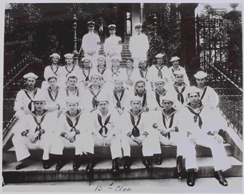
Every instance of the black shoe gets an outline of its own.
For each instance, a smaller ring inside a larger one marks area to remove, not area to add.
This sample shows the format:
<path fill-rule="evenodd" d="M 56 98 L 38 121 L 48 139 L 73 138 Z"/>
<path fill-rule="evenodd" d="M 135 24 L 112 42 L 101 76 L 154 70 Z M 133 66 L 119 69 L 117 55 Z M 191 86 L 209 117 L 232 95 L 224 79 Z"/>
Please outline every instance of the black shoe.
<path fill-rule="evenodd" d="M 89 163 L 88 164 L 86 168 L 86 171 L 87 175 L 91 176 L 93 173 L 93 169 L 95 165 L 95 163 L 94 159 L 91 158 Z"/>
<path fill-rule="evenodd" d="M 130 170 L 130 167 L 132 163 L 132 161 L 131 157 L 127 156 L 123 159 L 125 159 L 124 168 L 124 170 Z"/>
<path fill-rule="evenodd" d="M 43 168 L 45 169 L 49 169 L 51 167 L 50 160 L 43 160 Z"/>
<path fill-rule="evenodd" d="M 162 163 L 163 158 L 159 156 L 157 158 L 156 156 L 155 163 L 157 165 L 161 165 Z"/>
<path fill-rule="evenodd" d="M 65 164 L 64 160 L 60 159 L 62 160 L 58 160 L 56 167 L 56 170 L 59 171 Z"/>
<path fill-rule="evenodd" d="M 227 181 L 223 175 L 221 171 L 216 171 L 215 173 L 215 177 L 219 182 L 220 184 L 224 186 L 228 186 L 228 182 Z"/>
<path fill-rule="evenodd" d="M 33 163 L 33 159 L 30 155 L 29 157 L 25 158 L 20 164 L 15 167 L 16 170 L 19 170 L 28 166 L 32 164 Z"/>
<path fill-rule="evenodd" d="M 182 172 L 183 166 L 182 168 L 183 164 L 183 157 L 181 156 L 177 156 L 176 164 L 177 174 L 178 172 L 178 177 L 181 178 L 182 176 Z"/>
<path fill-rule="evenodd" d="M 80 159 L 80 155 L 75 155 L 75 157 L 73 161 L 73 169 L 74 171 L 78 170 L 81 164 Z"/>
<path fill-rule="evenodd" d="M 116 174 L 117 172 L 118 174 L 119 170 L 118 158 L 116 158 L 112 160 L 112 173 Z"/>
<path fill-rule="evenodd" d="M 187 177 L 187 185 L 193 187 L 195 184 L 195 172 L 188 172 Z"/>
<path fill-rule="evenodd" d="M 149 157 L 143 157 L 142 163 L 146 166 L 147 169 L 152 169 L 152 165 L 151 161 Z"/>

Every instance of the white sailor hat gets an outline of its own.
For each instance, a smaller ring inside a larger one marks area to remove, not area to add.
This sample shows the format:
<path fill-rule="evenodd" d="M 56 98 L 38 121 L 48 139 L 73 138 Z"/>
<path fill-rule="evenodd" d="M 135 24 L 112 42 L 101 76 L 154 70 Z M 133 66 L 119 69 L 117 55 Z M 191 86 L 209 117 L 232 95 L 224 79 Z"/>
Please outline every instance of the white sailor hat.
<path fill-rule="evenodd" d="M 61 58 L 59 54 L 55 53 L 52 53 L 54 54 L 50 55 L 51 59 L 52 57 L 56 57 L 60 59 Z"/>
<path fill-rule="evenodd" d="M 193 76 L 197 79 L 202 79 L 207 77 L 208 75 L 208 74 L 202 71 L 199 71 Z"/>
<path fill-rule="evenodd" d="M 108 27 L 108 29 L 116 29 L 116 25 L 114 24 L 110 24 Z"/>
<path fill-rule="evenodd" d="M 190 93 L 200 93 L 201 92 L 200 89 L 199 89 L 195 86 L 191 86 L 191 88 L 190 86 L 186 92 L 188 96 Z"/>
<path fill-rule="evenodd" d="M 184 75 L 184 72 L 182 68 L 180 70 L 174 71 L 174 74 L 177 75 Z"/>
<path fill-rule="evenodd" d="M 31 72 L 28 73 L 23 76 L 24 79 L 31 78 L 37 79 L 38 77 L 38 76 Z"/>
<path fill-rule="evenodd" d="M 124 83 L 124 80 L 118 77 L 115 77 L 114 80 L 114 84 L 116 82 L 120 82 Z"/>
<path fill-rule="evenodd" d="M 166 55 L 165 54 L 159 53 L 154 57 L 157 58 L 162 58 Z"/>
<path fill-rule="evenodd" d="M 84 59 L 83 57 L 81 61 L 85 62 L 83 61 L 88 60 L 91 62 L 91 61 L 90 57 L 84 57 Z"/>
<path fill-rule="evenodd" d="M 170 61 L 171 62 L 175 61 L 179 61 L 181 59 L 177 56 L 173 56 Z"/>
<path fill-rule="evenodd" d="M 135 25 L 135 29 L 137 27 L 142 27 L 142 23 L 136 23 Z"/>
<path fill-rule="evenodd" d="M 99 102 L 107 102 L 105 101 L 109 102 L 109 98 L 108 95 L 103 94 L 99 94 L 101 95 L 98 95 L 97 100 Z"/>
<path fill-rule="evenodd" d="M 111 58 L 111 61 L 120 61 L 119 57 L 115 55 Z"/>
<path fill-rule="evenodd" d="M 134 59 L 132 58 L 126 58 L 126 63 L 129 59 L 129 61 L 134 62 Z"/>
<path fill-rule="evenodd" d="M 142 57 L 144 58 L 139 58 L 139 63 L 142 62 L 146 62 L 147 60 L 147 58 L 146 58 Z"/>
<path fill-rule="evenodd" d="M 105 60 L 106 62 L 106 60 L 105 56 L 101 55 L 99 55 L 97 59 L 100 59 L 101 58 Z"/>
<path fill-rule="evenodd" d="M 132 95 L 130 98 L 130 102 L 136 101 L 140 101 L 141 103 L 142 99 L 138 96 Z"/>
<path fill-rule="evenodd" d="M 76 96 L 69 96 L 65 99 L 67 103 L 79 103 L 80 102 L 80 98 Z"/>
<path fill-rule="evenodd" d="M 175 101 L 175 99 L 173 94 L 168 92 L 167 92 L 165 96 L 162 97 L 162 102 L 165 101 L 171 101 L 173 104 Z"/>
<path fill-rule="evenodd" d="M 100 80 L 104 77 L 99 73 L 95 71 L 94 73 L 93 71 L 92 75 L 91 73 L 89 77 L 91 81 L 92 77 L 97 76 L 101 79 Z"/>
<path fill-rule="evenodd" d="M 74 54 L 70 53 L 68 53 L 63 56 L 66 58 L 73 58 Z"/>
<path fill-rule="evenodd" d="M 88 21 L 87 24 L 89 26 L 93 25 L 94 27 L 95 23 L 94 21 Z"/>
<path fill-rule="evenodd" d="M 41 101 L 46 101 L 46 99 L 44 95 L 45 94 L 39 93 L 35 94 L 37 95 L 31 100 L 34 101 L 38 101 L 43 102 Z"/>
<path fill-rule="evenodd" d="M 156 79 L 154 83 L 155 83 L 155 84 L 159 82 L 164 82 L 162 83 L 166 84 L 166 80 L 159 77 L 157 78 Z"/>

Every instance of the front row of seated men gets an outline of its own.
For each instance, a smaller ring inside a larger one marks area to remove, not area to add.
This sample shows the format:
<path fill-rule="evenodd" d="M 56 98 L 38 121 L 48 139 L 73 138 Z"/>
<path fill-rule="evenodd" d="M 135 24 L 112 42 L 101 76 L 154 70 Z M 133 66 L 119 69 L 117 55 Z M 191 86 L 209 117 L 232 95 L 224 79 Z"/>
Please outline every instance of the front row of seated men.
<path fill-rule="evenodd" d="M 142 145 L 143 163 L 147 169 L 151 169 L 153 158 L 158 166 L 163 162 L 160 144 L 177 146 L 177 172 L 181 175 L 182 171 L 183 159 L 185 159 L 185 167 L 188 176 L 187 183 L 190 187 L 195 185 L 195 174 L 198 170 L 195 146 L 198 145 L 209 147 L 212 151 L 214 162 L 215 176 L 223 186 L 229 185 L 221 172 L 231 168 L 225 151 L 222 138 L 218 133 L 221 128 L 214 113 L 214 110 L 202 104 L 200 98 L 200 90 L 192 85 L 187 91 L 187 96 L 190 102 L 179 110 L 173 109 L 175 100 L 169 93 L 162 97 L 162 107 L 161 111 L 147 111 L 142 108 L 143 100 L 139 95 L 131 95 L 130 97 L 128 110 L 124 111 L 122 115 L 113 107 L 109 106 L 110 102 L 107 95 L 99 95 L 96 99 L 98 107 L 91 112 L 82 111 L 80 100 L 77 96 L 71 96 L 66 97 L 66 108 L 61 111 L 51 111 L 45 109 L 46 99 L 42 93 L 35 95 L 31 102 L 34 105 L 33 110 L 21 118 L 14 132 L 13 142 L 16 152 L 17 160 L 22 162 L 15 168 L 18 170 L 32 164 L 32 158 L 28 149 L 38 148 L 43 149 L 43 168 L 47 169 L 51 167 L 50 156 L 57 159 L 56 171 L 59 171 L 65 164 L 65 157 L 62 150 L 67 147 L 75 147 L 75 154 L 73 162 L 73 169 L 77 170 L 83 162 L 89 161 L 86 170 L 90 176 L 96 163 L 96 154 L 94 154 L 94 146 L 106 146 L 110 147 L 112 159 L 112 172 L 117 174 L 119 170 L 118 159 L 125 158 L 124 169 L 129 170 L 132 163 L 131 146 L 136 145 Z"/>

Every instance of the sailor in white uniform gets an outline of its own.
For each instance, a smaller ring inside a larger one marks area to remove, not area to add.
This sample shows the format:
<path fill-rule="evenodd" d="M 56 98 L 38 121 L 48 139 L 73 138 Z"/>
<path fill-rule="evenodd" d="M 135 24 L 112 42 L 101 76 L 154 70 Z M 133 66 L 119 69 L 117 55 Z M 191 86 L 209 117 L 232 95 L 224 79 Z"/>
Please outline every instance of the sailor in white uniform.
<path fill-rule="evenodd" d="M 45 89 L 49 87 L 48 81 L 47 80 L 50 75 L 55 75 L 57 78 L 59 80 L 61 69 L 59 64 L 58 63 L 60 59 L 60 55 L 56 53 L 52 53 L 54 54 L 50 55 L 51 61 L 52 59 L 52 64 L 45 67 L 44 72 L 44 77 L 46 81 L 43 81 L 42 84 L 42 88 Z"/>
<path fill-rule="evenodd" d="M 109 100 L 107 96 L 106 95 L 102 95 L 97 98 L 98 104 L 98 109 L 93 112 L 89 115 L 90 131 L 93 137 L 93 141 L 91 142 L 95 146 L 108 147 L 106 146 L 110 147 L 111 154 L 112 158 L 112 173 L 118 173 L 119 168 L 118 161 L 122 156 L 121 145 L 120 140 L 119 121 L 120 117 L 118 113 L 115 109 L 110 109 L 109 106 Z M 87 167 L 87 172 L 88 174 L 92 173 L 95 163 L 94 159 L 90 158 L 92 159 Z M 96 157 L 96 155 L 93 156 Z"/>
<path fill-rule="evenodd" d="M 151 81 L 151 86 L 153 90 L 154 86 L 154 82 L 156 78 L 160 77 L 158 78 L 165 79 L 168 83 L 170 79 L 170 73 L 169 75 L 168 67 L 164 64 L 164 60 L 165 54 L 162 54 L 160 53 L 155 56 L 157 60 L 157 64 L 151 66 L 148 71 L 148 79 L 150 83 Z"/>
<path fill-rule="evenodd" d="M 218 133 L 221 128 L 219 127 L 221 126 L 219 120 L 209 106 L 202 105 L 200 98 L 200 93 L 199 89 L 194 86 L 188 90 L 188 97 L 190 102 L 185 107 L 180 110 L 180 114 L 182 115 L 182 119 L 180 120 L 179 129 L 184 132 L 187 138 L 184 144 L 184 149 L 188 151 L 184 153 L 185 161 L 185 168 L 188 173 L 187 184 L 190 186 L 194 186 L 195 182 L 195 173 L 199 170 L 196 162 L 196 154 L 195 145 L 199 145 L 210 148 L 213 156 L 214 164 L 215 176 L 223 186 L 227 186 L 228 184 L 222 173 L 224 171 L 231 167 L 223 144 L 223 139 Z"/>
<path fill-rule="evenodd" d="M 132 57 L 134 60 L 134 64 L 136 68 L 138 67 L 139 59 L 142 58 L 147 58 L 147 52 L 149 48 L 149 43 L 147 35 L 146 35 L 141 32 L 142 30 L 142 24 L 140 23 L 136 23 L 135 26 L 136 34 L 131 37 L 130 39 L 129 48 L 132 55 Z"/>
<path fill-rule="evenodd" d="M 110 35 L 105 41 L 104 44 L 104 49 L 107 60 L 107 65 L 109 69 L 111 66 L 111 59 L 113 56 L 117 56 L 121 61 L 122 42 L 121 37 L 115 35 L 116 31 L 116 25 L 114 24 L 110 24 L 108 27 Z"/>
<path fill-rule="evenodd" d="M 46 169 L 50 168 L 49 153 L 51 148 L 53 135 L 55 128 L 54 124 L 56 123 L 56 114 L 51 113 L 44 109 L 45 103 L 45 98 L 43 94 L 39 93 L 33 98 L 34 106 L 34 110 L 20 119 L 20 123 L 17 130 L 16 130 L 12 140 L 15 150 L 17 161 L 22 161 L 17 167 L 16 165 L 16 170 L 23 168 L 30 165 L 33 161 L 33 159 L 29 151 L 31 149 L 43 149 L 43 157 L 42 155 L 43 163 L 43 168 Z"/>
<path fill-rule="evenodd" d="M 171 76 L 170 75 L 171 79 L 169 81 L 170 83 L 174 83 L 175 81 L 175 72 L 179 71 L 183 72 L 184 82 L 186 85 L 190 86 L 189 80 L 185 70 L 185 68 L 180 66 L 179 63 L 180 58 L 176 56 L 173 56 L 170 61 L 173 64 L 171 65 L 173 66 L 169 67 L 169 71 Z"/>
<path fill-rule="evenodd" d="M 87 88 L 87 87 L 89 84 L 90 75 L 92 71 L 92 66 L 91 61 L 89 57 L 84 57 L 83 59 L 82 57 L 83 67 L 84 68 L 80 68 L 79 75 L 80 76 L 79 83 L 81 89 L 83 89 Z"/>
<path fill-rule="evenodd" d="M 99 56 L 100 44 L 100 38 L 97 33 L 96 35 L 94 32 L 95 24 L 96 23 L 92 21 L 88 21 L 87 24 L 89 32 L 83 36 L 82 40 L 82 44 L 80 50 L 80 52 L 82 48 L 84 51 L 84 55 L 85 57 L 89 57 L 93 66 L 96 66 L 97 60 L 98 54 Z"/>
<path fill-rule="evenodd" d="M 54 138 L 53 136 L 53 142 L 52 147 L 50 153 L 54 155 L 54 156 L 58 161 L 56 166 L 56 170 L 59 171 L 65 164 L 65 160 L 66 156 L 62 154 L 64 148 L 75 148 L 75 156 L 73 162 L 73 169 L 77 171 L 82 161 L 83 160 L 88 158 L 93 149 L 91 142 L 93 137 L 88 133 L 87 134 L 88 128 L 87 129 L 88 124 L 87 115 L 80 110 L 79 103 L 80 99 L 75 96 L 70 96 L 66 98 L 66 111 L 61 114 L 57 121 L 57 125 Z"/>

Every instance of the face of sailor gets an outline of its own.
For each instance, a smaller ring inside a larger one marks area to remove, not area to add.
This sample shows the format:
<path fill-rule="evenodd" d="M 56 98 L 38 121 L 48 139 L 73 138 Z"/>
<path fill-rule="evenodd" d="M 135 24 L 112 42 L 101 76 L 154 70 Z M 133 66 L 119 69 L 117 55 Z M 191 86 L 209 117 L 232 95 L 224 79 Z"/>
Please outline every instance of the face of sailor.
<path fill-rule="evenodd" d="M 158 65 L 162 65 L 163 63 L 163 58 L 157 58 L 157 63 Z"/>
<path fill-rule="evenodd" d="M 94 30 L 94 25 L 89 25 L 88 28 L 89 32 L 93 32 Z"/>
<path fill-rule="evenodd" d="M 165 82 L 160 81 L 162 82 L 156 82 L 155 85 L 156 89 L 159 90 L 163 90 L 165 84 L 163 83 Z"/>
<path fill-rule="evenodd" d="M 142 29 L 141 26 L 137 26 L 136 28 L 135 26 L 135 30 L 138 35 L 140 34 Z"/>
<path fill-rule="evenodd" d="M 128 69 L 131 69 L 133 66 L 133 62 L 131 60 L 127 60 L 126 63 Z"/>
<path fill-rule="evenodd" d="M 145 70 L 147 66 L 146 62 L 143 61 L 139 63 L 139 67 L 144 70 L 144 68 Z"/>
<path fill-rule="evenodd" d="M 98 85 L 100 82 L 100 77 L 96 75 L 94 75 L 93 77 L 92 75 L 91 81 L 93 85 Z"/>
<path fill-rule="evenodd" d="M 131 101 L 130 106 L 131 104 L 132 110 L 137 111 L 139 111 L 141 107 L 141 102 L 139 101 Z"/>
<path fill-rule="evenodd" d="M 179 65 L 179 61 L 173 61 L 172 64 L 174 68 L 174 69 L 178 69 Z"/>
<path fill-rule="evenodd" d="M 139 94 L 142 94 L 145 90 L 145 84 L 142 82 L 138 82 L 140 83 L 137 83 L 135 88 Z"/>
<path fill-rule="evenodd" d="M 183 83 L 184 81 L 184 76 L 182 75 L 176 75 L 175 77 L 175 81 L 178 83 Z"/>
<path fill-rule="evenodd" d="M 204 87 L 206 82 L 206 78 L 202 78 L 204 79 L 196 79 L 197 86 L 200 87 Z"/>
<path fill-rule="evenodd" d="M 75 87 L 77 83 L 77 78 L 70 78 L 72 77 L 68 78 L 67 82 L 67 86 L 70 87 Z"/>
<path fill-rule="evenodd" d="M 36 82 L 37 81 L 33 78 L 27 78 L 27 82 L 26 80 L 27 86 L 31 87 L 35 87 L 34 86 Z"/>
<path fill-rule="evenodd" d="M 112 63 L 112 68 L 116 70 L 119 68 L 119 61 L 117 60 L 113 60 L 111 61 Z"/>
<path fill-rule="evenodd" d="M 114 82 L 115 88 L 117 91 L 121 91 L 123 86 L 123 82 L 119 81 L 116 81 Z"/>
<path fill-rule="evenodd" d="M 74 103 L 66 102 L 66 106 L 68 111 L 70 112 L 68 113 L 73 113 L 77 112 L 79 105 L 78 103 Z"/>
<path fill-rule="evenodd" d="M 51 80 L 50 78 L 48 82 L 51 87 L 55 87 L 57 83 L 57 82 L 56 78 L 51 78 Z"/>
<path fill-rule="evenodd" d="M 173 104 L 173 102 L 165 100 L 163 100 L 162 104 L 165 110 L 170 110 Z"/>
<path fill-rule="evenodd" d="M 73 60 L 73 58 L 71 57 L 66 57 L 65 60 L 67 64 L 68 65 L 72 64 Z"/>
<path fill-rule="evenodd" d="M 199 103 L 199 99 L 200 97 L 198 93 L 192 93 L 188 94 L 188 99 L 189 97 L 190 104 L 195 105 Z"/>
<path fill-rule="evenodd" d="M 90 66 L 90 61 L 88 60 L 84 60 L 84 64 L 83 62 L 85 68 L 89 68 Z"/>
<path fill-rule="evenodd" d="M 105 68 L 105 60 L 103 58 L 99 58 L 98 61 L 98 67 L 103 68 Z"/>
<path fill-rule="evenodd" d="M 46 105 L 45 101 L 35 101 L 34 103 L 34 107 L 36 111 L 43 111 L 44 110 L 44 106 Z"/>
<path fill-rule="evenodd" d="M 52 58 L 52 62 L 53 64 L 57 64 L 59 60 L 59 58 L 55 56 L 53 57 Z"/>
<path fill-rule="evenodd" d="M 108 109 L 108 102 L 106 101 L 100 101 L 98 104 L 98 106 L 101 112 L 102 111 L 103 113 L 103 111 L 107 111 Z"/>
<path fill-rule="evenodd" d="M 111 29 L 110 27 L 109 31 L 110 35 L 115 35 L 116 30 L 115 29 Z"/>

